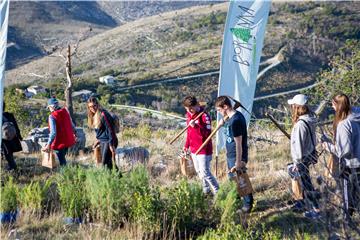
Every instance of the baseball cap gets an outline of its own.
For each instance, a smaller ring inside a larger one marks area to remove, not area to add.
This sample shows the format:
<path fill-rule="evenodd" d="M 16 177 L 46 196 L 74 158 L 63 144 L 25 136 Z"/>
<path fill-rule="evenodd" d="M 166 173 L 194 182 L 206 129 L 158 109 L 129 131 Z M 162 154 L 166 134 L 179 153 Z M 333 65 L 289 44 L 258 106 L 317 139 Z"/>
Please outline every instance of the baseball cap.
<path fill-rule="evenodd" d="M 293 105 L 291 104 L 301 105 L 305 105 L 307 103 L 308 99 L 308 97 L 306 95 L 302 94 L 298 94 L 293 97 L 293 98 L 288 100 L 288 104 Z"/>
<path fill-rule="evenodd" d="M 53 97 L 49 99 L 47 103 L 47 107 L 52 106 L 56 106 L 58 104 L 58 100 L 55 98 Z"/>

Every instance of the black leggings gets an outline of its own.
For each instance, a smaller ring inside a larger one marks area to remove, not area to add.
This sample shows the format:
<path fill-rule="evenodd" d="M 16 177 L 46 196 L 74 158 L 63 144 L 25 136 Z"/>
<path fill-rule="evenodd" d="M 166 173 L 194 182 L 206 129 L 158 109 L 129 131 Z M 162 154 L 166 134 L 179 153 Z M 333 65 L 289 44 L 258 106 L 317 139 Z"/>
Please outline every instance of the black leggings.
<path fill-rule="evenodd" d="M 3 151 L 1 155 L 7 160 L 9 168 L 9 170 L 16 170 L 17 168 L 17 167 L 16 163 L 14 159 L 13 152 L 11 152 Z"/>
<path fill-rule="evenodd" d="M 105 166 L 109 169 L 111 169 L 113 168 L 113 164 L 112 153 L 110 149 L 110 143 L 106 142 L 100 142 L 101 152 L 103 166 Z M 117 141 L 114 146 L 115 150 L 117 146 Z M 117 166 L 115 164 L 115 166 L 117 170 Z"/>
<path fill-rule="evenodd" d="M 313 208 L 314 208 L 318 209 L 319 207 L 318 202 L 315 196 L 315 190 L 311 181 L 311 179 L 309 171 L 309 167 L 310 163 L 308 163 L 304 162 L 304 163 L 297 164 L 301 180 L 301 181 L 303 192 L 304 197 L 307 203 L 309 201 Z"/>

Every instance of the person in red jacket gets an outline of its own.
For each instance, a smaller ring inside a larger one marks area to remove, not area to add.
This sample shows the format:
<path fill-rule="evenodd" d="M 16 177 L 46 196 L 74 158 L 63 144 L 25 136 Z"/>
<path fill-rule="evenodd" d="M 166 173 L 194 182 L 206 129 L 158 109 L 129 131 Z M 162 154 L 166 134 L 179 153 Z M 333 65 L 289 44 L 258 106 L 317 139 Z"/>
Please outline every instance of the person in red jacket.
<path fill-rule="evenodd" d="M 206 194 L 211 194 L 211 189 L 215 195 L 219 189 L 219 185 L 216 179 L 211 172 L 210 168 L 210 164 L 212 157 L 212 150 L 213 150 L 211 140 L 196 156 L 195 153 L 205 141 L 211 132 L 211 120 L 209 115 L 205 111 L 203 114 L 204 108 L 200 106 L 197 100 L 194 96 L 187 96 L 183 101 L 183 105 L 187 112 L 187 124 L 189 127 L 187 130 L 186 142 L 184 147 L 184 151 L 187 152 L 190 150 L 194 165 L 196 171 L 199 177 L 202 181 L 203 187 L 203 192 Z M 200 114 L 202 114 L 197 120 L 194 119 Z"/>
<path fill-rule="evenodd" d="M 69 147 L 73 146 L 76 142 L 76 138 L 75 133 L 76 131 L 71 118 L 70 114 L 66 108 L 61 108 L 56 98 L 53 97 L 48 100 L 48 108 L 51 113 L 48 119 L 48 123 L 50 132 L 49 137 L 47 144 L 43 147 L 42 151 L 48 151 L 53 150 L 57 156 L 61 166 L 66 165 L 66 160 L 65 156 Z"/>

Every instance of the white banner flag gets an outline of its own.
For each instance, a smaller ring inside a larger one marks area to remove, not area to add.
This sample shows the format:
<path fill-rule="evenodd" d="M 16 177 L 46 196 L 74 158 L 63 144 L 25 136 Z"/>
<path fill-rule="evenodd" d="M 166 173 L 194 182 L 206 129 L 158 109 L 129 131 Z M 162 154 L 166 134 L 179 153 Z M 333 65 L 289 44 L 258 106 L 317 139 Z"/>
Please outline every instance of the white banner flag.
<path fill-rule="evenodd" d="M 231 1 L 230 3 L 225 26 L 223 43 L 222 47 L 219 82 L 218 96 L 227 95 L 232 97 L 237 100 L 251 113 L 254 98 L 257 76 L 267 21 L 271 3 L 271 1 L 263 1 L 259 0 L 251 1 L 245 1 Z M 221 128 L 217 134 L 217 153 L 225 144 L 225 136 Z M 242 112 L 249 126 L 250 116 L 244 109 L 237 109 Z M 218 113 L 217 119 L 219 122 L 220 116 Z"/>
<path fill-rule="evenodd" d="M 0 5 L 0 114 L 1 112 L 0 119 L 0 123 L 2 123 L 2 116 L 3 108 L 2 110 L 3 104 L 3 92 L 4 88 L 5 60 L 6 56 L 7 40 L 8 20 L 9 5 L 9 1 L 7 0 L 1 0 Z M 1 144 L 1 137 L 0 139 L 0 146 Z"/>

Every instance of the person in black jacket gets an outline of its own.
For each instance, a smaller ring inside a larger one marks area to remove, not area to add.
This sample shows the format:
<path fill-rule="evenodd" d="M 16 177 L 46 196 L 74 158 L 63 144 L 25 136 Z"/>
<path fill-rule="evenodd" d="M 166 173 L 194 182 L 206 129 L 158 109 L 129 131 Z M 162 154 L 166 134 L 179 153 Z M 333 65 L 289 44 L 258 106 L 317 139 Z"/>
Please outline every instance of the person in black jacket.
<path fill-rule="evenodd" d="M 7 121 L 12 123 L 15 127 L 16 131 L 16 135 L 12 140 L 8 140 L 2 139 L 1 148 L 1 155 L 7 160 L 8 164 L 8 169 L 11 170 L 16 170 L 17 168 L 16 162 L 15 162 L 14 158 L 13 153 L 16 152 L 22 151 L 22 148 L 21 143 L 22 137 L 17 123 L 13 114 L 8 112 L 5 112 L 5 101 L 3 104 L 3 113 L 2 120 L 4 124 Z"/>
<path fill-rule="evenodd" d="M 115 151 L 118 144 L 118 140 L 116 136 L 114 125 L 114 121 L 112 117 L 109 112 L 102 108 L 99 104 L 98 100 L 94 97 L 90 97 L 87 102 L 88 116 L 88 123 L 89 127 L 95 129 L 97 141 L 94 143 L 93 148 L 94 150 L 99 144 L 101 149 L 101 154 L 103 166 L 107 166 L 109 169 L 113 169 L 113 161 L 115 161 Z"/>

